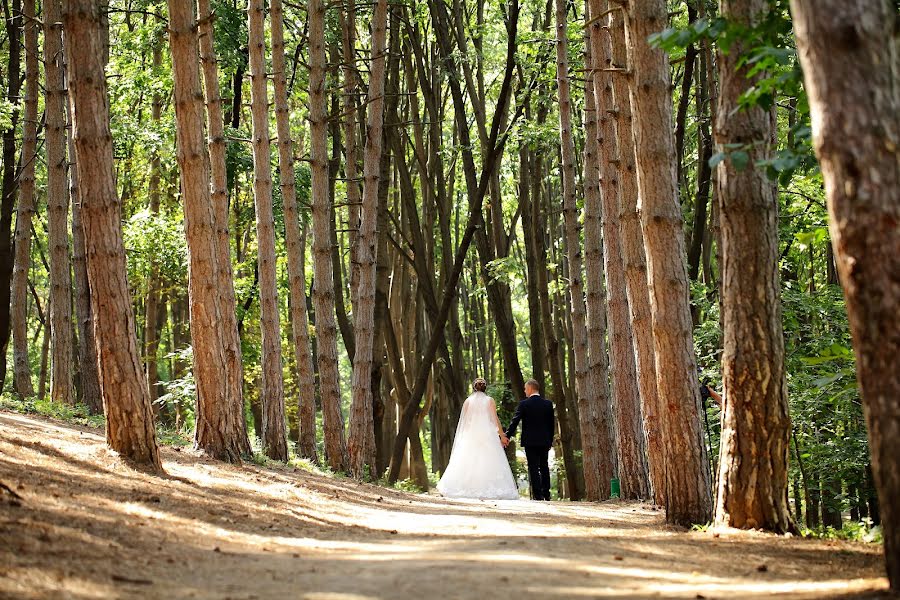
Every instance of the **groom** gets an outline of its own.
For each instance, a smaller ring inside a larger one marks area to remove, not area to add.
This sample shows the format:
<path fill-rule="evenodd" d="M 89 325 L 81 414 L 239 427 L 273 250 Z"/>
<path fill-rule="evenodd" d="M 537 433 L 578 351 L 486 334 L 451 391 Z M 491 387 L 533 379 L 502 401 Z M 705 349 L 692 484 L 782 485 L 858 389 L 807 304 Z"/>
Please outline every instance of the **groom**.
<path fill-rule="evenodd" d="M 521 444 L 525 450 L 527 461 L 533 500 L 550 500 L 550 476 L 548 460 L 549 450 L 552 444 L 555 430 L 555 416 L 552 402 L 541 397 L 538 381 L 530 379 L 524 384 L 525 399 L 521 400 L 510 424 L 505 433 L 507 438 L 514 436 L 519 422 L 522 422 Z"/>

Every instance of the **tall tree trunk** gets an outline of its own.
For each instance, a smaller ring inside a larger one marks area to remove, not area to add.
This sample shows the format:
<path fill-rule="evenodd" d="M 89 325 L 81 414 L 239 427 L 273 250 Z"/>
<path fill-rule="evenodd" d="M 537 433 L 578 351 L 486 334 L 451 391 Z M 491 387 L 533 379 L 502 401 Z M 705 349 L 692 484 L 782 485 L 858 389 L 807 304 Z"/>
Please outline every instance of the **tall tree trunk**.
<path fill-rule="evenodd" d="M 893 589 L 900 590 L 900 371 L 900 330 L 895 323 L 900 300 L 900 204 L 896 201 L 900 182 L 900 103 L 898 79 L 900 68 L 895 30 L 896 14 L 889 1 L 825 0 L 814 2 L 791 0 L 798 50 L 811 107 L 815 147 L 825 182 L 830 219 L 829 227 L 857 358 L 857 376 L 868 429 L 874 479 L 879 496 L 888 576 Z"/>
<path fill-rule="evenodd" d="M 657 386 L 651 311 L 647 277 L 647 266 L 640 219 L 637 207 L 638 195 L 633 132 L 633 124 L 628 82 L 624 77 L 614 76 L 611 81 L 613 88 L 613 105 L 611 113 L 615 121 L 618 167 L 618 212 L 621 224 L 621 247 L 634 356 L 640 399 L 649 476 L 653 500 L 658 505 L 665 505 L 665 454 Z M 627 66 L 627 51 L 623 15 L 617 11 L 610 15 L 611 53 L 604 68 L 623 69 Z M 601 33 L 602 21 L 592 25 L 592 40 Z M 595 43 L 600 42 L 599 48 L 603 49 L 601 36 Z"/>
<path fill-rule="evenodd" d="M 260 316 L 262 335 L 261 351 L 262 377 L 263 445 L 267 456 L 275 460 L 287 461 L 288 453 L 285 425 L 285 414 L 279 315 L 277 295 L 277 284 L 270 148 L 264 26 L 265 16 L 265 0 L 249 0 L 249 54 L 251 81 L 251 108 L 254 168 L 254 197 L 256 212 L 257 236 L 260 282 Z"/>
<path fill-rule="evenodd" d="M 614 92 L 611 73 L 601 70 L 612 63 L 612 47 L 610 42 L 602 41 L 593 73 L 593 98 L 596 103 L 599 137 L 597 141 L 601 156 L 603 254 L 605 265 L 609 327 L 609 347 L 612 381 L 612 408 L 617 427 L 616 444 L 622 498 L 646 498 L 651 496 L 645 454 L 644 433 L 633 336 L 631 324 L 622 248 L 620 214 L 620 196 L 624 193 L 633 194 L 633 176 L 627 182 L 622 173 L 621 151 L 615 143 L 619 137 L 615 120 L 617 98 Z M 623 135 L 631 136 L 631 127 L 627 124 Z M 629 185 L 628 189 L 623 189 L 623 183 Z"/>
<path fill-rule="evenodd" d="M 146 375 L 150 400 L 155 405 L 158 395 L 158 372 L 157 357 L 159 345 L 159 328 L 158 317 L 161 294 L 160 270 L 157 257 L 151 256 L 150 273 L 148 277 L 147 295 L 145 308 L 144 347 L 145 351 Z M 161 161 L 158 149 L 152 148 L 151 153 L 150 175 L 148 184 L 149 210 L 154 219 L 158 219 L 160 207 L 160 195 Z M 162 32 L 154 37 L 152 55 L 154 70 L 162 68 L 163 42 Z M 163 100 L 161 91 L 154 91 L 151 107 L 151 119 L 156 127 L 161 117 Z"/>
<path fill-rule="evenodd" d="M 325 5 L 323 0 L 308 0 L 310 61 L 309 103 L 311 148 L 311 181 L 313 240 L 313 261 L 314 275 L 313 304 L 316 316 L 316 338 L 320 396 L 322 405 L 326 460 L 334 471 L 346 470 L 348 463 L 340 396 L 335 315 L 333 274 L 330 233 L 332 208 L 329 201 L 327 141 L 327 110 L 325 102 Z"/>
<path fill-rule="evenodd" d="M 377 249 L 378 200 L 383 139 L 386 47 L 387 0 L 377 0 L 372 20 L 371 57 L 363 180 L 363 192 L 356 255 L 358 263 L 358 289 L 355 294 L 357 302 L 354 308 L 354 334 L 356 345 L 353 363 L 352 384 L 352 398 L 348 447 L 351 473 L 358 479 L 365 477 L 367 465 L 371 474 L 375 468 L 375 450 L 372 393 L 371 389 L 374 333 L 375 285 Z"/>
<path fill-rule="evenodd" d="M 786 386 L 778 261 L 778 204 L 774 189 L 763 168 L 754 166 L 758 161 L 770 159 L 774 150 L 771 145 L 774 124 L 768 112 L 759 106 L 742 110 L 738 101 L 764 74 L 748 77 L 749 65 L 739 66 L 746 49 L 740 39 L 718 56 L 721 75 L 716 136 L 718 151 L 726 151 L 730 144 L 745 144 L 750 163 L 742 168 L 729 158 L 718 164 L 717 196 L 722 217 L 722 273 L 724 346 L 723 363 L 724 400 L 721 448 L 715 522 L 724 526 L 785 532 L 795 530 L 788 501 L 788 459 L 791 428 Z M 750 29 L 768 8 L 767 0 L 721 0 L 721 16 Z"/>
<path fill-rule="evenodd" d="M 184 204 L 186 238 L 189 252 L 189 300 L 191 341 L 193 350 L 193 368 L 197 391 L 196 446 L 218 459 L 238 463 L 242 454 L 247 454 L 248 446 L 243 425 L 243 411 L 228 396 L 225 356 L 220 331 L 221 324 L 219 298 L 217 235 L 210 194 L 210 162 L 204 134 L 204 109 L 200 78 L 198 32 L 191 4 L 170 0 L 169 5 L 169 30 L 175 88 L 174 95 L 177 128 L 178 160 Z"/>
<path fill-rule="evenodd" d="M 12 216 L 16 205 L 17 189 L 16 138 L 19 116 L 19 96 L 22 82 L 21 71 L 21 0 L 12 0 L 10 8 L 10 2 L 4 2 L 8 63 L 5 75 L 8 84 L 6 101 L 12 106 L 9 127 L 3 132 L 2 155 L 2 184 L 0 184 L 0 390 L 4 389 L 7 370 L 7 348 L 10 336 L 11 284 L 14 256 L 12 244 Z"/>
<path fill-rule="evenodd" d="M 709 522 L 712 509 L 709 474 L 699 415 L 701 408 L 694 353 L 682 218 L 675 178 L 675 152 L 672 128 L 672 106 L 668 95 L 670 77 L 667 57 L 664 51 L 650 47 L 648 37 L 663 30 L 668 22 L 665 0 L 648 0 L 628 5 L 626 23 L 627 46 L 630 50 L 630 67 L 633 71 L 630 93 L 634 116 L 634 132 L 640 217 L 648 265 L 647 279 L 649 289 L 657 370 L 657 387 L 659 395 L 666 402 L 665 411 L 659 412 L 665 449 L 666 496 L 667 522 L 683 525 Z"/>
<path fill-rule="evenodd" d="M 241 454 L 247 455 L 251 453 L 244 410 L 242 353 L 237 321 L 233 270 L 231 261 L 228 208 L 228 188 L 222 100 L 219 87 L 217 61 L 214 44 L 214 17 L 209 0 L 198 0 L 199 30 L 199 48 L 206 99 L 206 109 L 208 120 L 208 145 L 210 160 L 211 186 L 211 199 L 216 232 L 217 274 L 219 290 L 220 338 L 225 358 L 226 396 L 231 406 L 229 410 L 240 416 L 239 430 L 235 430 L 233 443 L 241 447 Z"/>
<path fill-rule="evenodd" d="M 51 401 L 74 405 L 72 347 L 71 298 L 72 281 L 68 242 L 68 196 L 66 150 L 66 92 L 62 64 L 63 50 L 61 15 L 62 0 L 47 0 L 44 6 L 45 115 L 46 121 L 45 143 L 47 156 L 47 183 L 48 243 L 50 247 L 50 287 L 51 359 Z"/>
<path fill-rule="evenodd" d="M 28 276 L 31 264 L 31 236 L 32 218 L 35 211 L 35 170 L 37 143 L 39 76 L 38 51 L 38 31 L 40 24 L 36 19 L 35 0 L 25 0 L 24 9 L 25 101 L 23 125 L 22 166 L 19 181 L 19 205 L 17 211 L 15 234 L 15 252 L 12 279 L 11 307 L 12 332 L 14 351 L 14 383 L 17 394 L 23 399 L 34 394 L 28 352 L 27 327 L 27 310 Z"/>
<path fill-rule="evenodd" d="M 272 0 L 270 4 L 272 45 L 272 66 L 274 74 L 274 97 L 278 144 L 280 187 L 283 203 L 290 297 L 290 311 L 293 345 L 297 367 L 299 435 L 298 450 L 301 457 L 316 461 L 315 426 L 315 380 L 309 341 L 309 330 L 306 310 L 304 254 L 302 247 L 299 216 L 297 206 L 293 151 L 290 129 L 290 111 L 288 102 L 283 25 L 283 0 Z"/>
<path fill-rule="evenodd" d="M 110 134 L 107 87 L 103 64 L 102 9 L 98 0 L 69 0 L 63 17 L 69 66 L 68 79 L 73 112 L 74 137 L 85 234 L 87 263 L 103 402 L 106 419 L 107 444 L 125 458 L 162 471 L 151 409 L 135 334 L 135 322 L 126 275 L 120 204 L 115 185 L 112 138 Z"/>
<path fill-rule="evenodd" d="M 569 266 L 569 295 L 573 334 L 574 380 L 581 425 L 581 436 L 586 499 L 593 501 L 605 500 L 609 495 L 609 483 L 612 473 L 610 454 L 608 411 L 609 401 L 605 354 L 605 347 L 601 352 L 602 357 L 589 356 L 587 317 L 582 276 L 582 258 L 578 209 L 576 203 L 575 147 L 572 129 L 572 107 L 569 75 L 566 0 L 556 0 L 556 72 L 559 100 L 560 142 L 562 162 L 563 206 L 567 255 Z M 593 165 L 585 165 L 585 203 L 590 198 L 595 204 L 599 193 L 595 147 L 594 155 L 587 158 Z M 596 249 L 590 248 L 592 259 L 596 259 Z M 597 316 L 596 306 L 592 306 L 592 318 Z M 588 297 L 596 304 L 596 293 Z M 598 268 L 593 260 L 589 267 Z M 592 119 L 594 132 L 597 123 Z"/>
<path fill-rule="evenodd" d="M 359 269 L 357 251 L 357 242 L 360 225 L 360 192 L 358 166 L 359 156 L 358 140 L 359 116 L 357 97 L 358 90 L 356 48 L 356 9 L 355 0 L 344 0 L 344 8 L 338 12 L 342 35 L 343 62 L 341 66 L 343 77 L 343 82 L 341 103 L 345 158 L 344 169 L 346 184 L 346 201 L 348 212 L 348 226 L 350 237 L 351 269 L 351 298 L 354 315 L 357 309 L 355 296 L 358 286 Z"/>
<path fill-rule="evenodd" d="M 102 414 L 103 408 L 94 329 L 90 287 L 88 279 L 84 230 L 82 216 L 82 201 L 78 179 L 76 155 L 74 141 L 74 127 L 71 96 L 67 104 L 68 125 L 67 132 L 67 144 L 69 159 L 69 193 L 72 205 L 72 236 L 75 307 L 77 323 L 78 343 L 77 349 L 79 364 L 81 402 L 88 406 L 90 414 Z M 64 30 L 64 37 L 68 34 Z"/>

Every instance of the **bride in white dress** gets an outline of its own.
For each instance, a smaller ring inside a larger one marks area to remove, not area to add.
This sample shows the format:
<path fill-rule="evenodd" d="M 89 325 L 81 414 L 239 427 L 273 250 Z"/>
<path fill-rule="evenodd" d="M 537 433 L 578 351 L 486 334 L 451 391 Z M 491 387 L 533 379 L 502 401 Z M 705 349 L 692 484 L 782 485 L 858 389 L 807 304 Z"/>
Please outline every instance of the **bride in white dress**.
<path fill-rule="evenodd" d="M 485 393 L 487 383 L 482 379 L 478 379 L 473 383 L 474 393 L 467 398 L 462 409 L 449 463 L 436 489 L 445 497 L 485 499 L 519 499 L 519 493 L 503 448 L 508 442 L 498 419 L 494 400 Z"/>

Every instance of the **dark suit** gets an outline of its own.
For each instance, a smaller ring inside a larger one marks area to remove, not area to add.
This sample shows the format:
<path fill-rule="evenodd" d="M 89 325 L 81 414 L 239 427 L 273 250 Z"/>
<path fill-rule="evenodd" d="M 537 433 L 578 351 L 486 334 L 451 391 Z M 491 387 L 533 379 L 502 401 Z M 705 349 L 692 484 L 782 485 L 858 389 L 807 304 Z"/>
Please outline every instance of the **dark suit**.
<path fill-rule="evenodd" d="M 553 403 L 537 394 L 532 395 L 520 401 L 513 418 L 506 432 L 507 437 L 513 438 L 520 421 L 522 425 L 521 444 L 525 450 L 533 499 L 538 500 L 550 500 L 550 476 L 548 460 L 549 449 L 552 445 L 555 431 L 555 417 Z"/>

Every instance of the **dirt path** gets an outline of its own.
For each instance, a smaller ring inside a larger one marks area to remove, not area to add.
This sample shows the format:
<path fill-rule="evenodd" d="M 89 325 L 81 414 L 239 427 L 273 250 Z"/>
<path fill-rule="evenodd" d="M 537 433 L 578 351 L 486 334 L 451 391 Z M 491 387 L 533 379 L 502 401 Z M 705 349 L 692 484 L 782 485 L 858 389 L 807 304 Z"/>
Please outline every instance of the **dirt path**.
<path fill-rule="evenodd" d="M 127 468 L 105 449 L 102 436 L 95 430 L 0 411 L 0 479 L 22 499 L 0 488 L 0 598 L 161 598 L 357 600 L 403 598 L 747 598 L 775 595 L 793 598 L 872 598 L 886 588 L 879 546 L 794 539 L 749 533 L 692 533 L 665 529 L 661 514 L 642 504 L 610 502 L 600 504 L 568 503 L 449 501 L 434 496 L 408 494 L 287 468 L 233 467 L 169 448 L 162 452 L 168 477 L 149 476 Z"/>

